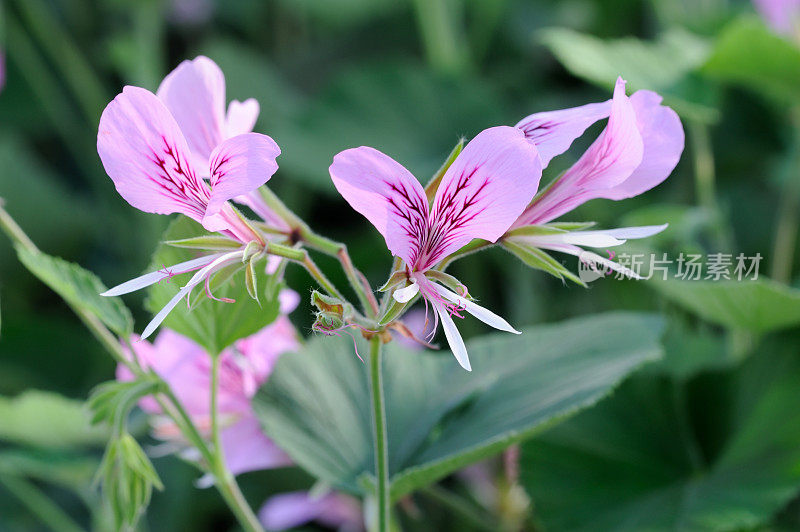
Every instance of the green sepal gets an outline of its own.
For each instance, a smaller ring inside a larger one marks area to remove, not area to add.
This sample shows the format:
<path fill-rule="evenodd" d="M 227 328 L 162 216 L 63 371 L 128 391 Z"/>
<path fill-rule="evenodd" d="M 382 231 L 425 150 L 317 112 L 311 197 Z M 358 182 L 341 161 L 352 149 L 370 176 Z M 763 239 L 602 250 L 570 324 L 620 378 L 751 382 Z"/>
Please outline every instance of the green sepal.
<path fill-rule="evenodd" d="M 567 233 L 567 230 L 547 225 L 528 225 L 520 227 L 511 230 L 506 233 L 506 237 L 523 236 L 542 236 Z"/>
<path fill-rule="evenodd" d="M 545 227 L 550 227 L 567 231 L 578 231 L 587 229 L 592 227 L 596 225 L 596 222 L 557 222 L 553 223 L 544 224 Z"/>
<path fill-rule="evenodd" d="M 453 276 L 438 270 L 429 270 L 424 273 L 426 277 L 445 286 L 460 296 L 471 300 L 471 297 L 466 286 Z"/>
<path fill-rule="evenodd" d="M 377 290 L 380 292 L 385 292 L 391 289 L 396 287 L 407 280 L 407 275 L 405 270 L 399 270 L 392 273 L 388 280 Z"/>
<path fill-rule="evenodd" d="M 443 164 L 425 187 L 425 193 L 429 202 L 431 202 L 435 196 L 436 192 L 441 181 L 446 172 L 461 152 L 463 149 L 466 139 L 462 137 L 451 151 Z"/>
<path fill-rule="evenodd" d="M 379 321 L 379 325 L 383 326 L 393 321 L 402 315 L 402 314 L 406 308 L 414 299 L 410 301 L 405 303 L 401 303 L 392 298 L 391 303 Z"/>
<path fill-rule="evenodd" d="M 567 279 L 586 288 L 586 284 L 546 252 L 536 247 L 523 245 L 507 240 L 503 240 L 501 246 L 517 257 L 530 267 L 544 271 L 562 280 Z"/>
<path fill-rule="evenodd" d="M 227 250 L 238 249 L 242 246 L 240 242 L 222 236 L 214 235 L 204 235 L 190 238 L 166 241 L 163 243 L 171 246 L 181 248 L 207 250 Z"/>
<path fill-rule="evenodd" d="M 245 279 L 247 291 L 251 298 L 260 304 L 257 287 L 257 274 L 255 268 L 255 266 L 258 261 L 254 256 L 247 264 L 245 271 Z"/>

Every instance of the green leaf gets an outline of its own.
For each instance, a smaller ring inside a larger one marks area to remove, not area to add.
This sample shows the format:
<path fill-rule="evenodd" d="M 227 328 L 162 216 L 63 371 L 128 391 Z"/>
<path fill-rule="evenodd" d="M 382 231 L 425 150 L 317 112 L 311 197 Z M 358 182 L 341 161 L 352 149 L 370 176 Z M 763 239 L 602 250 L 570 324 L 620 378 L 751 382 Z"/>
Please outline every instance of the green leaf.
<path fill-rule="evenodd" d="M 800 422 L 796 414 L 800 393 L 800 360 L 790 348 L 754 354 L 736 371 L 711 376 L 696 387 L 702 392 L 694 401 L 682 386 L 667 379 L 635 377 L 602 403 L 523 446 L 521 465 L 523 483 L 536 503 L 536 511 L 547 530 L 592 531 L 687 531 L 708 530 L 721 531 L 758 529 L 797 493 L 800 488 Z M 704 410 L 703 421 L 694 420 L 689 414 Z"/>
<path fill-rule="evenodd" d="M 127 336 L 132 331 L 133 321 L 129 311 L 119 298 L 101 296 L 107 289 L 99 279 L 92 273 L 73 263 L 36 251 L 32 251 L 18 244 L 15 247 L 18 257 L 28 270 L 58 294 L 71 305 L 89 311 L 105 323 L 112 331 L 121 336 Z"/>
<path fill-rule="evenodd" d="M 79 491 L 83 491 L 90 486 L 98 465 L 97 458 L 76 453 L 57 450 L 27 449 L 7 449 L 0 452 L 0 475 L 13 475 L 30 478 L 71 488 Z"/>
<path fill-rule="evenodd" d="M 800 325 L 800 291 L 765 278 L 757 280 L 727 281 L 698 281 L 658 280 L 651 281 L 648 285 L 676 304 L 708 321 L 731 328 L 747 330 L 756 333 L 765 333 L 776 330 Z"/>
<path fill-rule="evenodd" d="M 665 97 L 665 103 L 673 107 L 680 114 L 706 122 L 716 120 L 719 114 L 709 100 L 713 99 L 710 89 L 691 77 L 691 73 L 702 65 L 708 56 L 710 47 L 705 40 L 682 29 L 670 29 L 654 42 L 647 42 L 632 38 L 605 40 L 563 28 L 553 28 L 541 31 L 538 38 L 572 74 L 603 87 L 612 88 L 619 75 L 628 81 L 628 92 L 645 89 L 657 91 Z"/>
<path fill-rule="evenodd" d="M 389 438 L 389 457 L 394 499 L 429 484 L 466 465 L 486 458 L 597 401 L 640 365 L 661 356 L 657 341 L 662 322 L 651 314 L 611 313 L 604 315 L 529 328 L 520 336 L 496 334 L 468 342 L 473 372 L 463 371 L 448 353 L 410 352 L 390 343 L 385 354 L 384 374 Z M 309 342 L 305 351 L 280 358 L 269 380 L 258 393 L 253 404 L 266 433 L 300 465 L 325 482 L 353 492 L 360 492 L 359 478 L 374 471 L 369 389 L 366 368 L 356 357 L 351 339 L 319 338 Z"/>
<path fill-rule="evenodd" d="M 82 402 L 69 399 L 54 393 L 32 390 L 13 398 L 0 397 L 0 440 L 45 448 L 73 448 L 104 443 L 108 436 L 108 431 L 97 427 L 90 427 L 90 415 Z"/>
<path fill-rule="evenodd" d="M 746 86 L 756 91 L 792 101 L 796 101 L 800 94 L 800 48 L 788 40 L 775 34 L 757 17 L 744 17 L 735 21 L 724 29 L 718 38 L 711 55 L 703 68 L 703 72 L 717 79 Z"/>
<path fill-rule="evenodd" d="M 277 317 L 279 306 L 277 294 L 261 298 L 261 304 L 252 299 L 248 293 L 243 273 L 232 277 L 222 286 L 217 287 L 215 282 L 211 283 L 215 297 L 235 299 L 235 303 L 227 303 L 211 300 L 202 295 L 203 286 L 197 287 L 198 293 L 191 310 L 187 310 L 186 305 L 180 304 L 172 311 L 164 322 L 165 326 L 196 341 L 211 353 L 218 353 L 239 339 L 255 333 L 273 321 Z M 145 307 L 155 314 L 172 298 L 192 274 L 174 276 L 170 281 L 151 285 Z M 191 259 L 197 255 L 192 250 L 177 248 L 163 243 L 156 251 L 148 271 L 158 270 Z M 179 217 L 169 227 L 163 237 L 166 242 L 205 235 L 204 230 L 199 224 L 185 217 Z M 259 286 L 267 286 L 263 261 L 257 273 Z M 226 272 L 220 272 L 220 279 L 224 278 Z"/>

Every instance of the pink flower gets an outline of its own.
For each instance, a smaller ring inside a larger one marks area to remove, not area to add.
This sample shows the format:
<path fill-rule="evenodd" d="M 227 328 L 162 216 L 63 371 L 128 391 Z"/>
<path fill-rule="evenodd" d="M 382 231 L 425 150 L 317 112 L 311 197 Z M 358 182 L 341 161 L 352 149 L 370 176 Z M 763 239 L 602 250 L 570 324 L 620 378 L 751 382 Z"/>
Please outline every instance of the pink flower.
<path fill-rule="evenodd" d="M 797 35 L 800 28 L 800 0 L 753 0 L 754 6 L 768 25 L 777 33 L 788 36 Z"/>
<path fill-rule="evenodd" d="M 208 282 L 214 273 L 243 259 L 247 242 L 264 242 L 228 201 L 255 190 L 269 180 L 278 168 L 276 159 L 281 150 L 269 136 L 251 132 L 259 106 L 254 100 L 231 103 L 226 117 L 222 115 L 224 103 L 224 78 L 215 64 L 202 56 L 196 61 L 183 63 L 162 82 L 158 97 L 145 89 L 128 86 L 106 108 L 101 116 L 98 134 L 98 152 L 107 173 L 124 199 L 139 210 L 161 214 L 181 213 L 198 221 L 209 231 L 218 231 L 243 245 L 238 251 L 211 254 L 144 275 L 113 288 L 102 295 L 117 296 L 143 288 L 173 275 L 200 269 L 148 325 L 141 336 L 146 339 L 183 297 L 188 297 L 193 288 L 205 280 L 209 296 Z M 204 112 L 203 105 L 207 105 L 209 112 Z"/>
<path fill-rule="evenodd" d="M 537 190 L 542 165 L 536 148 L 519 129 L 502 126 L 488 129 L 477 135 L 465 148 L 445 173 L 430 208 L 423 189 L 417 179 L 401 165 L 386 155 L 372 148 L 362 147 L 346 150 L 335 156 L 330 172 L 334 185 L 351 206 L 367 218 L 383 234 L 390 252 L 404 261 L 409 285 L 393 292 L 394 299 L 404 304 L 419 294 L 433 307 L 437 320 L 441 320 L 445 334 L 455 357 L 464 369 L 471 370 L 465 346 L 451 316 L 461 317 L 460 311 L 464 310 L 491 326 L 504 331 L 519 333 L 503 319 L 465 297 L 455 293 L 434 281 L 441 276 L 432 277 L 426 274 L 446 257 L 474 239 L 478 238 L 494 242 L 504 234 L 529 203 Z"/>
<path fill-rule="evenodd" d="M 325 526 L 345 532 L 359 532 L 365 529 L 364 524 L 361 503 L 353 497 L 340 493 L 332 492 L 316 497 L 306 492 L 299 491 L 276 495 L 267 500 L 259 512 L 259 519 L 267 530 L 285 530 L 303 525 L 313 521 Z"/>
<path fill-rule="evenodd" d="M 273 323 L 252 336 L 240 340 L 220 355 L 220 371 L 218 395 L 218 412 L 223 423 L 221 434 L 223 449 L 227 465 L 234 474 L 250 471 L 289 465 L 290 459 L 263 434 L 250 402 L 257 390 L 268 378 L 279 355 L 299 349 L 297 333 L 286 316 L 282 315 Z M 210 425 L 210 382 L 211 358 L 205 350 L 193 341 L 169 329 L 164 329 L 152 344 L 134 337 L 132 354 L 144 368 L 152 369 L 167 383 L 201 431 L 208 432 Z M 183 445 L 179 430 L 161 411 L 154 399 L 147 397 L 139 402 L 142 409 L 154 416 L 154 434 L 157 438 Z M 282 312 L 289 312 L 297 302 L 297 294 L 290 291 L 284 291 Z M 124 382 L 134 377 L 125 366 L 119 364 L 116 377 Z"/>
<path fill-rule="evenodd" d="M 602 248 L 620 245 L 628 239 L 648 237 L 663 230 L 667 225 L 625 228 L 612 230 L 570 231 L 549 225 L 546 231 L 529 231 L 524 228 L 546 224 L 592 199 L 601 198 L 620 200 L 638 195 L 658 185 L 668 177 L 676 165 L 684 148 L 684 132 L 678 116 L 672 109 L 661 105 L 661 96 L 649 91 L 638 91 L 629 98 L 625 93 L 625 81 L 620 78 L 616 84 L 612 100 L 570 109 L 533 114 L 516 124 L 528 139 L 536 143 L 544 166 L 555 156 L 563 152 L 596 121 L 608 117 L 608 124 L 602 133 L 574 165 L 541 192 L 514 223 L 506 239 L 522 245 L 579 255 L 584 252 L 579 246 Z M 634 275 L 631 271 L 593 253 L 587 256 L 613 269 Z"/>
<path fill-rule="evenodd" d="M 204 56 L 199 56 L 193 60 L 185 60 L 164 78 L 156 93 L 172 114 L 186 137 L 192 157 L 201 163 L 207 160 L 214 149 L 225 140 L 238 135 L 251 132 L 261 111 L 258 103 L 253 97 L 241 102 L 232 100 L 225 111 L 226 85 L 224 75 L 216 63 Z M 279 229 L 288 230 L 287 224 L 266 205 L 255 188 L 232 198 L 238 203 L 248 206 L 266 222 Z"/>

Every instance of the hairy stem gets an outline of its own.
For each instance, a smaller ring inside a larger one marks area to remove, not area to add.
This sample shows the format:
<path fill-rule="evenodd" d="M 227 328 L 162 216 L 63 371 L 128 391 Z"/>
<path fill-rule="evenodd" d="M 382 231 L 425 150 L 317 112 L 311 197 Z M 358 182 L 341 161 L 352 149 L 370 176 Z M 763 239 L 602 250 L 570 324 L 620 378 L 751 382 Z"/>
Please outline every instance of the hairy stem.
<path fill-rule="evenodd" d="M 370 375 L 373 421 L 373 437 L 377 482 L 378 526 L 379 532 L 388 532 L 390 515 L 390 488 L 388 472 L 388 446 L 384 394 L 382 378 L 381 339 L 376 335 L 370 341 Z"/>
<path fill-rule="evenodd" d="M 218 393 L 220 356 L 215 354 L 212 358 L 210 399 L 211 431 L 211 438 L 213 446 L 213 461 L 211 465 L 217 488 L 245 531 L 252 532 L 263 532 L 261 525 L 240 490 L 233 476 L 226 466 L 220 433 L 218 409 Z"/>
<path fill-rule="evenodd" d="M 344 299 L 340 292 L 336 287 L 324 274 L 309 255 L 307 251 L 303 249 L 299 249 L 271 242 L 266 243 L 266 252 L 270 254 L 283 257 L 302 265 L 324 290 L 330 295 L 337 298 Z"/>

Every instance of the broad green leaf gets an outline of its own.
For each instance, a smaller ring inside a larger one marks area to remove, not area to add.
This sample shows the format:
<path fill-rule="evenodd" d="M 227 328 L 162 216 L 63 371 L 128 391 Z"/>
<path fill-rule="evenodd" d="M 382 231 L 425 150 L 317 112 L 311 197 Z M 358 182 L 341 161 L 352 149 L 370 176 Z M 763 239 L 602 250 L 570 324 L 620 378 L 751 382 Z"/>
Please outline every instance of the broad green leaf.
<path fill-rule="evenodd" d="M 704 66 L 702 71 L 717 79 L 743 85 L 759 92 L 794 101 L 800 96 L 800 48 L 785 38 L 775 34 L 757 17 L 744 17 L 735 21 L 723 30 L 714 47 L 713 52 Z"/>
<path fill-rule="evenodd" d="M 800 291 L 765 278 L 757 280 L 703 281 L 681 281 L 677 280 L 651 281 L 649 285 L 668 299 L 704 319 L 723 326 L 750 331 L 756 333 L 765 333 L 776 330 L 800 325 Z"/>
<path fill-rule="evenodd" d="M 73 448 L 82 446 L 104 444 L 109 432 L 101 427 L 90 427 L 90 415 L 82 402 L 69 399 L 54 393 L 32 390 L 13 398 L 0 397 L 0 440 L 39 447 L 50 448 Z"/>
<path fill-rule="evenodd" d="M 219 288 L 212 286 L 215 297 L 235 299 L 235 304 L 211 300 L 201 294 L 203 286 L 197 287 L 199 298 L 189 311 L 184 303 L 178 305 L 165 320 L 164 326 L 191 338 L 212 353 L 218 353 L 237 340 L 255 333 L 273 321 L 277 317 L 279 306 L 277 295 L 260 297 L 260 304 L 252 299 L 247 292 L 244 273 L 240 271 Z M 174 296 L 190 277 L 190 273 L 179 275 L 151 286 L 145 306 L 155 314 Z M 194 250 L 178 248 L 163 243 L 156 251 L 148 271 L 155 271 L 199 256 Z M 188 218 L 180 217 L 171 224 L 163 236 L 163 240 L 168 241 L 196 237 L 205 234 L 201 226 Z M 267 286 L 263 260 L 257 275 L 263 278 L 258 281 L 258 286 Z"/>
<path fill-rule="evenodd" d="M 101 296 L 107 289 L 95 275 L 77 265 L 38 251 L 32 251 L 19 245 L 15 245 L 18 257 L 28 270 L 58 294 L 71 305 L 91 312 L 106 324 L 112 331 L 121 336 L 129 335 L 133 326 L 133 321 L 129 311 L 119 298 Z"/>
<path fill-rule="evenodd" d="M 717 331 L 709 330 L 711 327 L 701 322 L 692 324 L 681 322 L 677 316 L 669 321 L 662 341 L 664 353 L 663 358 L 643 369 L 643 373 L 672 376 L 677 379 L 687 379 L 703 371 L 716 370 L 731 367 L 737 364 L 740 360 L 725 343 L 724 336 Z"/>
<path fill-rule="evenodd" d="M 657 91 L 665 97 L 665 102 L 681 114 L 703 121 L 715 121 L 718 113 L 709 100 L 713 99 L 709 89 L 691 77 L 691 73 L 704 63 L 709 53 L 709 45 L 704 39 L 680 29 L 672 29 L 664 33 L 658 41 L 648 42 L 632 38 L 605 40 L 563 28 L 553 28 L 542 31 L 538 38 L 572 74 L 603 87 L 612 88 L 619 75 L 628 81 L 628 92 L 645 89 Z"/>
<path fill-rule="evenodd" d="M 411 352 L 390 343 L 385 354 L 384 374 L 389 438 L 389 460 L 395 498 L 429 484 L 462 467 L 492 455 L 597 401 L 641 364 L 658 358 L 661 320 L 651 315 L 628 313 L 608 314 L 529 328 L 520 336 L 496 334 L 468 342 L 473 372 L 463 371 L 448 353 Z M 359 492 L 359 479 L 374 472 L 369 389 L 366 368 L 355 355 L 351 339 L 318 338 L 310 342 L 304 351 L 282 357 L 268 381 L 255 397 L 254 407 L 266 431 L 297 463 L 322 480 L 349 491 Z"/>
<path fill-rule="evenodd" d="M 780 353 L 764 351 L 749 358 L 738 370 L 710 377 L 698 387 L 703 393 L 694 397 L 673 380 L 636 377 L 622 386 L 611 398 L 524 445 L 521 462 L 523 483 L 536 504 L 536 512 L 545 529 L 553 531 L 703 531 L 751 530 L 762 525 L 797 493 L 800 488 L 800 421 L 795 414 L 800 397 L 800 361 L 790 349 Z M 705 417 L 699 423 L 689 415 L 705 408 Z"/>

